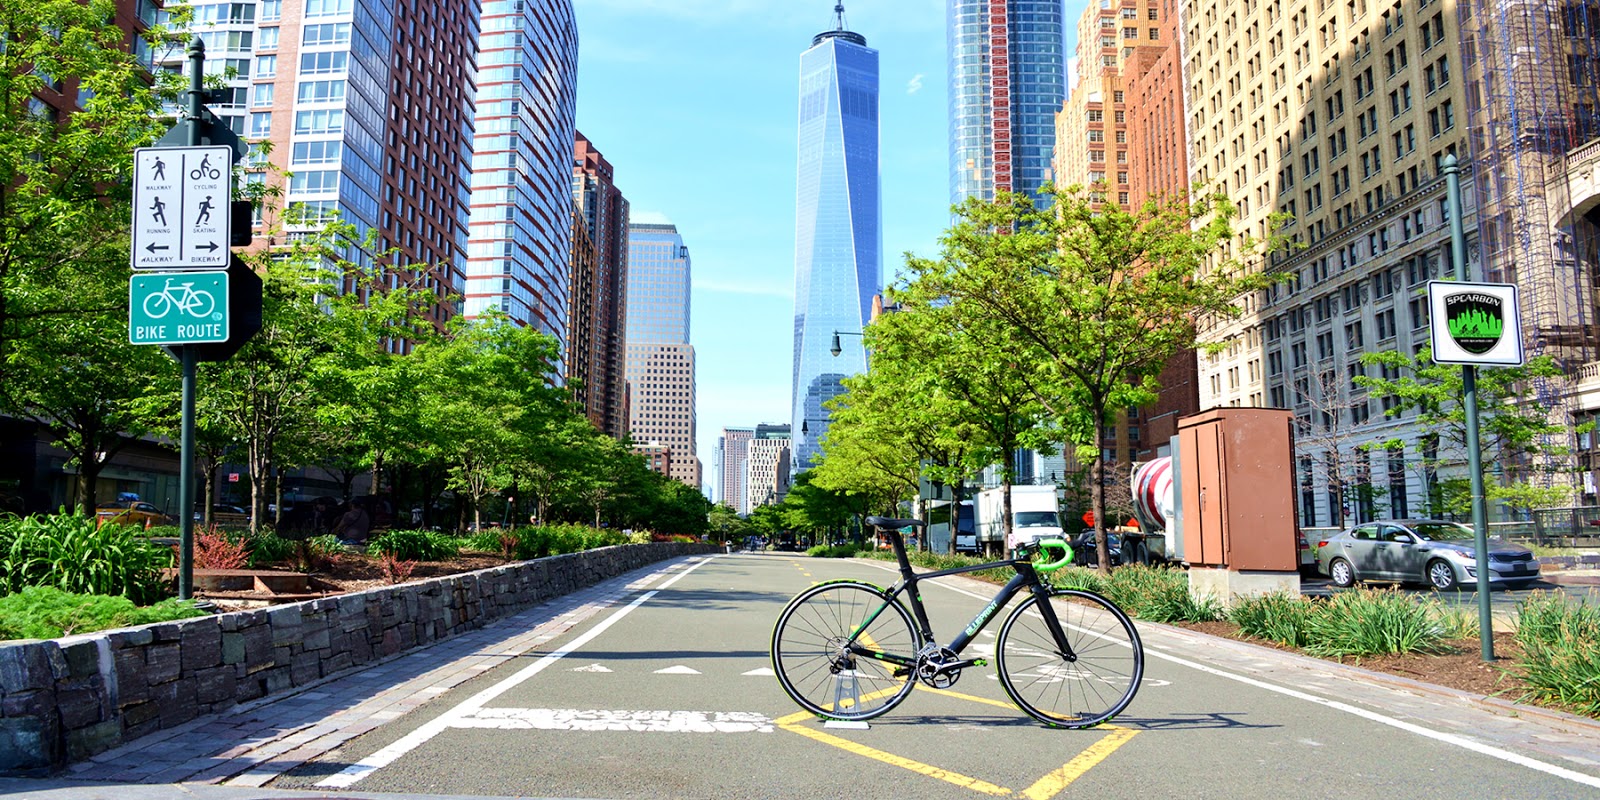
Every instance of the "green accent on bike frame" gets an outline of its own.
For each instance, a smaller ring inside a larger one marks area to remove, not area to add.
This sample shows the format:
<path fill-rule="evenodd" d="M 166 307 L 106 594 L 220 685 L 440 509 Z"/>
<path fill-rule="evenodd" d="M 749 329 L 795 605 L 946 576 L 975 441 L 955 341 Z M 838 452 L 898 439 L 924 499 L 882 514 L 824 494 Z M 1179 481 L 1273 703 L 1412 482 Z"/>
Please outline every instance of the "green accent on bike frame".
<path fill-rule="evenodd" d="M 225 342 L 229 340 L 228 275 L 226 271 L 174 271 L 135 274 L 129 278 L 129 343 L 136 345 L 176 345 Z"/>
<path fill-rule="evenodd" d="M 1059 548 L 1063 554 L 1059 560 L 1052 562 L 1034 562 L 1032 565 L 1035 571 L 1042 574 L 1046 574 L 1057 570 L 1070 564 L 1073 559 L 1073 553 L 1071 548 L 1064 539 L 1042 539 L 1037 542 L 1039 546 L 1041 554 L 1047 549 Z"/>

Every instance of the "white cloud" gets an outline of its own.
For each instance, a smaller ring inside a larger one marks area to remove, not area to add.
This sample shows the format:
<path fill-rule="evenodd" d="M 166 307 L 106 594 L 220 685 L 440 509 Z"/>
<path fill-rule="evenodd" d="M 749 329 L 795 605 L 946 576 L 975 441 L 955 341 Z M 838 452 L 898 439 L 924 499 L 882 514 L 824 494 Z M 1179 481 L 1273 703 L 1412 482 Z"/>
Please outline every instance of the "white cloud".
<path fill-rule="evenodd" d="M 910 79 L 907 85 L 907 94 L 915 94 L 923 88 L 923 81 L 924 73 L 918 73 Z"/>

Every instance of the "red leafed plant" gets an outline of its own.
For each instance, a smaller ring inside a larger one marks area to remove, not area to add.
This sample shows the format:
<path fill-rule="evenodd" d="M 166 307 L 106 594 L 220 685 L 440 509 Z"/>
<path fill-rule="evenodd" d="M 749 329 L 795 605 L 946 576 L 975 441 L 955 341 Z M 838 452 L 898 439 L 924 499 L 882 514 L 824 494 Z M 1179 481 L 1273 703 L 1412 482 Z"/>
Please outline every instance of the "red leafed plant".
<path fill-rule="evenodd" d="M 385 577 L 390 584 L 398 584 L 407 580 L 417 565 L 418 561 L 397 559 L 392 552 L 384 551 L 381 556 L 381 566 Z"/>
<path fill-rule="evenodd" d="M 195 565 L 204 569 L 240 569 L 248 563 L 249 555 L 246 543 L 242 538 L 236 541 L 229 538 L 214 527 L 195 531 L 194 550 Z"/>

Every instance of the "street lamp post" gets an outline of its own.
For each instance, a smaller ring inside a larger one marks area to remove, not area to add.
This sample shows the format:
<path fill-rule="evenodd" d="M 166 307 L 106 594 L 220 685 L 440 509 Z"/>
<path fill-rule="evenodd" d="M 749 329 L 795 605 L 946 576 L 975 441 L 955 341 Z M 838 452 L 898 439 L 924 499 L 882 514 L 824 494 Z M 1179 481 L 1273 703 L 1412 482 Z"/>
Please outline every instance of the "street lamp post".
<path fill-rule="evenodd" d="M 860 337 L 864 335 L 860 332 L 854 332 L 833 330 L 830 352 L 832 356 L 837 357 L 841 354 L 842 349 L 840 336 L 844 335 L 848 335 Z"/>

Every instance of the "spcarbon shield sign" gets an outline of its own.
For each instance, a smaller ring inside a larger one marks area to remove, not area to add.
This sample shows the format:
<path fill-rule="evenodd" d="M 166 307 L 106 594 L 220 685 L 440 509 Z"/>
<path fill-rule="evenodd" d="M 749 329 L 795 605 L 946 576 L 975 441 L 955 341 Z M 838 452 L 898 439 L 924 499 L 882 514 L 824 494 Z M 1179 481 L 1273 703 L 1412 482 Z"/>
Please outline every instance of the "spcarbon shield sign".
<path fill-rule="evenodd" d="M 1524 361 L 1518 311 L 1517 286 L 1510 284 L 1492 284 L 1431 281 L 1429 285 L 1431 341 L 1435 361 L 1439 363 L 1478 365 L 1521 365 Z"/>

